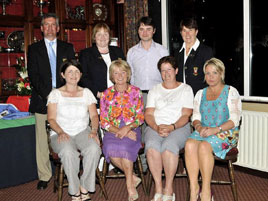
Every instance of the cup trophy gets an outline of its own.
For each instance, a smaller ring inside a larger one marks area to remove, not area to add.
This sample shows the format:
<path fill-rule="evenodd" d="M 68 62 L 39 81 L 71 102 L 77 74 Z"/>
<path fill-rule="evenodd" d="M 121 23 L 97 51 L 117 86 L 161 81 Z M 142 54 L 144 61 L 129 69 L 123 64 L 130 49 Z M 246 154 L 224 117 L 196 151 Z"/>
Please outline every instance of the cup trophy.
<path fill-rule="evenodd" d="M 0 3 L 2 3 L 2 15 L 6 15 L 6 6 L 10 4 L 11 4 L 11 0 L 0 0 Z"/>
<path fill-rule="evenodd" d="M 50 2 L 49 1 L 41 0 L 34 0 L 34 5 L 35 5 L 40 8 L 39 16 L 42 17 L 44 13 L 43 14 L 43 9 L 45 6 L 50 4 Z"/>

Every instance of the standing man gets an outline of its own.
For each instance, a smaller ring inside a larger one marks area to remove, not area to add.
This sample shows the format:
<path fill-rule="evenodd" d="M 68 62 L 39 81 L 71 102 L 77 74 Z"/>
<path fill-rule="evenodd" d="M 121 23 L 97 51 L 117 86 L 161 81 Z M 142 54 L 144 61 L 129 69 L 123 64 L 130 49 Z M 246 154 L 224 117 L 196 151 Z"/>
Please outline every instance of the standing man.
<path fill-rule="evenodd" d="M 38 42 L 33 44 L 28 47 L 28 65 L 27 65 L 29 77 L 33 88 L 29 111 L 35 113 L 36 125 L 36 157 L 39 181 L 37 187 L 38 190 L 45 189 L 52 175 L 51 166 L 49 158 L 49 153 L 46 129 L 45 126 L 45 122 L 47 119 L 47 97 L 52 89 L 59 87 L 62 83 L 59 72 L 60 72 L 60 67 L 63 61 L 67 59 L 73 59 L 75 56 L 73 45 L 56 39 L 59 31 L 59 18 L 53 13 L 48 13 L 43 16 L 41 23 L 41 30 L 43 33 L 44 39 Z"/>
<path fill-rule="evenodd" d="M 177 74 L 177 81 L 183 82 L 191 86 L 195 95 L 199 89 L 203 89 L 206 85 L 204 78 L 203 66 L 205 62 L 209 59 L 213 57 L 213 53 L 212 48 L 209 47 L 200 42 L 197 37 L 198 31 L 198 26 L 197 21 L 193 18 L 185 18 L 180 23 L 180 33 L 184 42 L 182 48 L 178 51 L 175 52 L 175 56 L 177 65 L 179 70 Z"/>
<path fill-rule="evenodd" d="M 148 92 L 151 88 L 157 84 L 162 83 L 161 75 L 157 67 L 157 64 L 160 59 L 165 56 L 168 56 L 169 54 L 168 50 L 163 46 L 153 41 L 153 36 L 156 30 L 155 26 L 151 17 L 142 17 L 138 23 L 138 34 L 140 38 L 140 42 L 136 45 L 129 49 L 127 56 L 127 61 L 131 68 L 132 73 L 131 80 L 131 84 L 138 87 L 142 90 L 143 95 L 144 105 L 146 105 Z M 146 170 L 147 166 L 145 159 L 142 159 L 143 169 Z M 144 125 L 141 132 L 144 133 Z M 142 134 L 142 143 L 144 137 Z"/>

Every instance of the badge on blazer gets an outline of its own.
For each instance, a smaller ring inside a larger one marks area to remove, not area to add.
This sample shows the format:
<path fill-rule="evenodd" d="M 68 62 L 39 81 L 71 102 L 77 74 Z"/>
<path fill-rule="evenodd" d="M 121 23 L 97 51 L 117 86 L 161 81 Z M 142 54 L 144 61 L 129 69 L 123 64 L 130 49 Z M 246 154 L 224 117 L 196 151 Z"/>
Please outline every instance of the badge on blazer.
<path fill-rule="evenodd" d="M 194 72 L 193 73 L 194 76 L 197 76 L 198 74 L 198 67 L 193 67 Z"/>
<path fill-rule="evenodd" d="M 62 60 L 63 62 L 67 61 L 67 58 L 63 58 Z"/>

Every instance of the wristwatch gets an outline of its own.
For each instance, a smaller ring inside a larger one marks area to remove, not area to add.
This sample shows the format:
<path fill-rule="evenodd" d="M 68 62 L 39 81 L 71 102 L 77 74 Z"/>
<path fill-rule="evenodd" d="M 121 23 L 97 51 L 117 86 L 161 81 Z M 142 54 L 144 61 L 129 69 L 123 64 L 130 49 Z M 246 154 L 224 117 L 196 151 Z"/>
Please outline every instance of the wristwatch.
<path fill-rule="evenodd" d="M 218 126 L 218 127 L 220 130 L 219 134 L 220 133 L 223 131 L 221 127 L 222 126 Z"/>

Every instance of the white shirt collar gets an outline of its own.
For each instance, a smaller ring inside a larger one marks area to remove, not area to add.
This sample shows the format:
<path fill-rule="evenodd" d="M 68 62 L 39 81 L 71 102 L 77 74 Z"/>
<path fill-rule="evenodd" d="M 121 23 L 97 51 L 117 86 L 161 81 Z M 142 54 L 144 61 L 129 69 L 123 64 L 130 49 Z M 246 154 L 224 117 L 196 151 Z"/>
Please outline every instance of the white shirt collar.
<path fill-rule="evenodd" d="M 49 44 L 50 42 L 54 42 L 55 45 L 57 41 L 57 38 L 55 38 L 55 39 L 51 41 L 46 38 L 44 38 L 46 44 Z"/>
<path fill-rule="evenodd" d="M 199 47 L 200 43 L 199 39 L 197 37 L 196 40 L 194 44 L 191 48 L 192 49 L 194 49 L 196 51 L 197 48 Z M 184 41 L 183 45 L 179 51 L 180 53 L 183 49 L 187 48 L 185 47 L 186 45 Z"/>
<path fill-rule="evenodd" d="M 153 39 L 151 45 L 149 49 L 153 47 L 156 47 L 156 45 L 154 41 Z M 140 40 L 138 44 L 139 49 L 140 48 L 143 48 L 144 49 L 142 45 L 141 40 Z"/>

